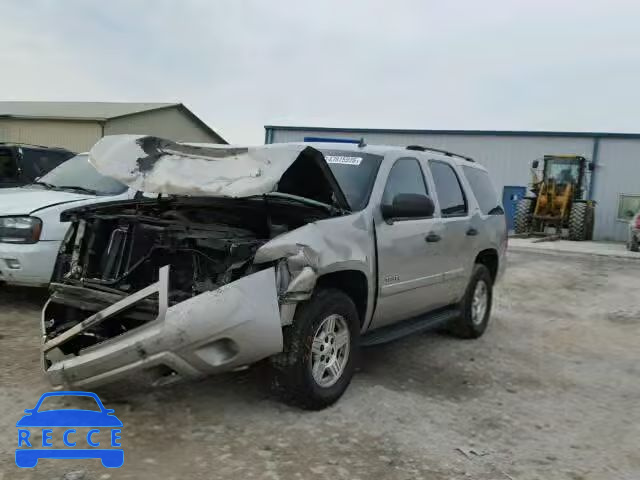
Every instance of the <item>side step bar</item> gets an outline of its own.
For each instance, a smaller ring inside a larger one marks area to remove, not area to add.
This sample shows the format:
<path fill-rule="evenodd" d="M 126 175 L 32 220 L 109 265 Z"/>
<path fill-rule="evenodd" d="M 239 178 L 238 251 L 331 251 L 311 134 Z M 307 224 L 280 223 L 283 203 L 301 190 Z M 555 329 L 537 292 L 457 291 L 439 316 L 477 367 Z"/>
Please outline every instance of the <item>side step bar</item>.
<path fill-rule="evenodd" d="M 461 314 L 457 307 L 448 307 L 439 310 L 405 320 L 395 324 L 379 328 L 367 333 L 361 337 L 360 345 L 364 347 L 368 347 L 391 342 L 404 337 L 410 335 L 439 327 L 456 318 Z"/>

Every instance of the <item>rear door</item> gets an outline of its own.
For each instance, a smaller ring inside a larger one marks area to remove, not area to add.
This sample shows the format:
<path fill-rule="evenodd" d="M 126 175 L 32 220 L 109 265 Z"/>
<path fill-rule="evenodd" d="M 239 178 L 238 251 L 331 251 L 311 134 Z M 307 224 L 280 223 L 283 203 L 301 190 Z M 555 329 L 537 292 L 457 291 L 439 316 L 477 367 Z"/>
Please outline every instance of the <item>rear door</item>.
<path fill-rule="evenodd" d="M 437 307 L 442 301 L 443 274 L 445 265 L 443 261 L 444 245 L 440 240 L 444 232 L 442 221 L 436 216 L 430 218 L 396 219 L 387 223 L 378 213 L 375 217 L 376 236 L 378 257 L 378 301 L 371 328 L 376 328 L 418 315 Z M 387 177 L 381 204 L 389 204 L 395 195 L 402 193 L 428 195 L 429 191 L 423 170 L 418 159 L 411 157 L 404 157 L 396 160 Z"/>
<path fill-rule="evenodd" d="M 439 160 L 430 160 L 429 165 L 435 188 L 435 195 L 440 211 L 444 230 L 443 239 L 443 257 L 441 261 L 443 263 L 444 281 L 447 286 L 446 293 L 447 303 L 455 302 L 459 299 L 466 286 L 468 275 L 467 271 L 475 253 L 473 249 L 473 237 L 479 234 L 479 229 L 471 226 L 469 210 L 469 202 L 462 185 L 459 174 L 452 164 Z"/>

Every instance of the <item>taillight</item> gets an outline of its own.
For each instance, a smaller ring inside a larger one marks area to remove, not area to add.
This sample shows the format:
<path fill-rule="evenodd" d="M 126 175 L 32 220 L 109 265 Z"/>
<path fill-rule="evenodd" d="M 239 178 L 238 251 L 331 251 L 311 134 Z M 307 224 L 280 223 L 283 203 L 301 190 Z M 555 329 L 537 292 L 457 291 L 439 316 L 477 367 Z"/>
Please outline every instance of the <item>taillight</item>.
<path fill-rule="evenodd" d="M 636 215 L 635 223 L 635 227 L 636 229 L 640 229 L 640 215 L 638 215 L 637 217 Z"/>

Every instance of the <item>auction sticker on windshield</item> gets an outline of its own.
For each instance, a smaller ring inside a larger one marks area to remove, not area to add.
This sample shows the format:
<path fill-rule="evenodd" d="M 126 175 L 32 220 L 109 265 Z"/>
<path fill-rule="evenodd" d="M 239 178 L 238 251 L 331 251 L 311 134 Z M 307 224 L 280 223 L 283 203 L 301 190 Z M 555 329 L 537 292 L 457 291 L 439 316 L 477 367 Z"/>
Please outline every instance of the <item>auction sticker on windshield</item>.
<path fill-rule="evenodd" d="M 362 160 L 362 157 L 340 156 L 330 156 L 325 156 L 326 162 L 330 164 L 338 164 L 353 165 L 357 166 L 361 164 Z"/>
<path fill-rule="evenodd" d="M 18 428 L 17 448 L 15 452 L 15 464 L 21 468 L 31 468 L 36 466 L 39 459 L 100 459 L 105 468 L 120 468 L 124 461 L 124 453 L 120 443 L 122 423 L 114 414 L 114 410 L 105 408 L 96 393 L 76 391 L 45 392 L 33 408 L 24 410 L 26 414 L 15 424 Z M 70 401 L 76 404 L 82 404 L 83 408 L 66 407 Z M 51 408 L 52 404 L 64 404 L 62 408 Z"/>

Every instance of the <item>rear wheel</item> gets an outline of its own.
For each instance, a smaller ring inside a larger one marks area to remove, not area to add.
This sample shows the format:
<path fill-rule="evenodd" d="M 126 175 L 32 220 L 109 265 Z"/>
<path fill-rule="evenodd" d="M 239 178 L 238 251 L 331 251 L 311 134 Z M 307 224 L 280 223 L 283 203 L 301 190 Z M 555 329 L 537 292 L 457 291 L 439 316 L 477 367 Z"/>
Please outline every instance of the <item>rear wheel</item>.
<path fill-rule="evenodd" d="M 569 240 L 580 241 L 591 240 L 593 235 L 594 214 L 594 210 L 593 206 L 583 202 L 573 203 L 569 218 Z"/>
<path fill-rule="evenodd" d="M 531 228 L 533 208 L 534 203 L 532 198 L 523 198 L 517 203 L 514 221 L 514 230 L 516 234 L 524 234 L 530 232 Z"/>
<path fill-rule="evenodd" d="M 351 298 L 340 290 L 334 289 L 321 289 L 308 301 L 298 306 L 293 324 L 284 330 L 284 352 L 272 358 L 273 374 L 272 385 L 275 392 L 286 402 L 306 409 L 317 410 L 331 405 L 341 397 L 351 381 L 355 367 L 355 358 L 357 353 L 360 325 L 356 308 Z"/>
<path fill-rule="evenodd" d="M 629 244 L 629 250 L 633 252 L 639 252 L 640 250 L 640 243 L 635 235 L 633 235 Z"/>
<path fill-rule="evenodd" d="M 487 267 L 481 264 L 475 264 L 465 295 L 460 303 L 460 317 L 453 322 L 450 329 L 452 334 L 461 338 L 470 339 L 479 338 L 483 334 L 487 327 L 491 313 L 493 289 L 493 281 L 490 273 Z"/>

